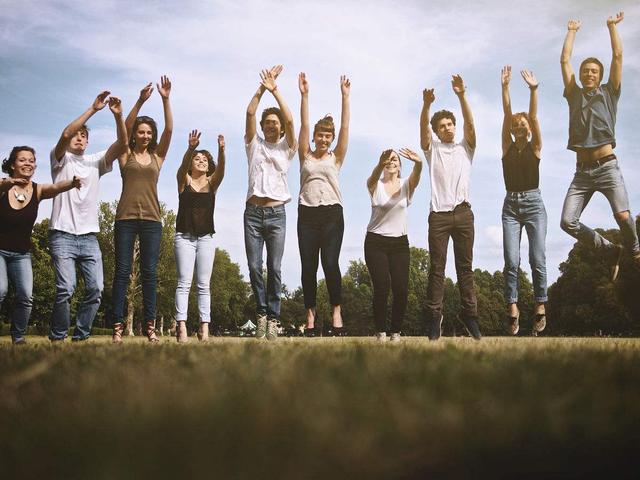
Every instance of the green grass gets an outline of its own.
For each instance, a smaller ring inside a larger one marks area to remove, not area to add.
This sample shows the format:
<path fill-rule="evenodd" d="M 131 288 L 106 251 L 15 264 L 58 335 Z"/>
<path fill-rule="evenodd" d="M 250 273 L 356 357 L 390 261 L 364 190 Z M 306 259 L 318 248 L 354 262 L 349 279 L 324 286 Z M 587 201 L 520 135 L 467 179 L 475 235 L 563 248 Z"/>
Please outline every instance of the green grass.
<path fill-rule="evenodd" d="M 179 345 L 166 337 L 157 345 L 148 345 L 144 339 L 126 339 L 121 347 L 97 337 L 86 343 L 50 345 L 45 338 L 31 337 L 26 347 L 13 348 L 7 338 L 0 338 L 0 477 L 132 479 L 144 478 L 477 478 L 491 474 L 495 478 L 621 478 L 636 461 L 640 442 L 640 339 L 485 338 L 478 344 L 467 338 L 445 338 L 434 344 L 418 338 L 404 338 L 402 345 L 378 345 L 373 338 L 319 339 L 281 339 L 273 343 L 231 338 L 215 339 L 208 344 Z"/>

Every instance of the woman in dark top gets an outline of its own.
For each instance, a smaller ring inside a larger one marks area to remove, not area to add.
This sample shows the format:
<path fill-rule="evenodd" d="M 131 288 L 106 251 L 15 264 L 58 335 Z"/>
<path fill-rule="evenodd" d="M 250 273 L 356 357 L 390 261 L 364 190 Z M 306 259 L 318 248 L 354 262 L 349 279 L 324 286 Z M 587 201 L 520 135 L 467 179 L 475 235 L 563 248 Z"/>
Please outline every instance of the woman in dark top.
<path fill-rule="evenodd" d="M 190 289 L 195 267 L 200 325 L 198 336 L 201 341 L 207 341 L 209 334 L 210 310 L 210 282 L 215 254 L 214 233 L 214 222 L 215 194 L 224 176 L 225 168 L 225 145 L 223 135 L 218 135 L 218 164 L 214 162 L 211 154 L 206 150 L 197 150 L 201 133 L 194 129 L 189 135 L 188 148 L 184 155 L 182 163 L 177 173 L 179 200 L 174 247 L 178 277 L 175 299 L 177 328 L 176 335 L 178 342 L 186 342 L 188 338 L 186 324 Z"/>
<path fill-rule="evenodd" d="M 27 146 L 18 146 L 13 148 L 8 158 L 2 161 L 2 171 L 10 176 L 0 181 L 0 306 L 7 293 L 10 280 L 13 284 L 15 291 L 14 308 L 10 315 L 12 340 L 15 345 L 25 343 L 25 336 L 32 306 L 32 298 L 33 278 L 30 251 L 31 247 L 31 233 L 38 214 L 39 200 L 51 198 L 72 188 L 81 188 L 80 180 L 74 175 L 73 179 L 52 184 L 37 184 L 31 180 L 36 168 L 35 150 Z"/>
<path fill-rule="evenodd" d="M 537 117 L 537 94 L 538 82 L 532 72 L 524 70 L 520 73 L 530 90 L 529 112 L 512 113 L 509 90 L 511 66 L 504 66 L 501 73 L 502 97 L 504 116 L 502 128 L 503 175 L 507 192 L 503 206 L 502 215 L 504 260 L 505 299 L 508 305 L 508 312 L 505 319 L 505 326 L 509 334 L 515 335 L 519 332 L 518 283 L 518 272 L 520 264 L 520 240 L 523 226 L 525 228 L 529 242 L 529 259 L 533 277 L 535 305 L 532 335 L 536 335 L 546 327 L 545 304 L 547 297 L 545 243 L 547 228 L 547 216 L 539 188 L 539 167 L 541 147 L 541 136 L 540 127 Z"/>

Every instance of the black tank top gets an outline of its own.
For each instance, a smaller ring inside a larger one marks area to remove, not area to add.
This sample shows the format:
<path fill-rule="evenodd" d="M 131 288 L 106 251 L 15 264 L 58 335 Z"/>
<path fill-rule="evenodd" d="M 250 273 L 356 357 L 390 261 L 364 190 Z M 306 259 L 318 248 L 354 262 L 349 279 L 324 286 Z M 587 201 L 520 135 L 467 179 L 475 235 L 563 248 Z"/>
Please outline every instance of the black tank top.
<path fill-rule="evenodd" d="M 215 233 L 214 226 L 215 192 L 209 187 L 209 192 L 196 192 L 190 185 L 186 185 L 184 189 L 179 195 L 179 205 L 176 223 L 176 231 L 182 233 L 187 233 L 200 236 L 200 235 L 211 234 Z"/>
<path fill-rule="evenodd" d="M 520 153 L 513 141 L 506 154 L 502 159 L 503 170 L 503 174 L 506 190 L 510 192 L 520 192 L 539 188 L 539 165 L 540 159 L 536 157 L 531 146 L 531 142 L 528 143 Z"/>
<path fill-rule="evenodd" d="M 0 196 L 0 250 L 3 250 L 20 253 L 28 253 L 31 248 L 31 233 L 38 214 L 39 199 L 37 197 L 37 184 L 32 181 L 32 193 L 30 201 L 24 208 L 17 210 L 12 207 L 9 202 L 9 196 L 14 194 L 10 191 L 6 192 L 4 195 Z"/>

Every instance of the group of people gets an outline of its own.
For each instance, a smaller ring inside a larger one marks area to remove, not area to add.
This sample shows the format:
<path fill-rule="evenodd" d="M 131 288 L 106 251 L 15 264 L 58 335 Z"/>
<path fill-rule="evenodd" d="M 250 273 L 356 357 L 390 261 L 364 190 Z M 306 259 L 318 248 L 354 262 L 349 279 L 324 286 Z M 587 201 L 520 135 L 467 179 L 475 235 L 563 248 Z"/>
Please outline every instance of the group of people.
<path fill-rule="evenodd" d="M 11 316 L 11 334 L 14 344 L 24 343 L 32 302 L 30 239 L 40 200 L 53 198 L 49 242 L 55 272 L 56 294 L 49 337 L 52 342 L 65 340 L 70 326 L 70 301 L 76 287 L 76 267 L 84 279 L 85 295 L 78 307 L 73 340 L 88 339 L 103 291 L 102 255 L 97 241 L 99 181 L 117 158 L 123 183 L 115 221 L 115 272 L 113 282 L 113 343 L 122 343 L 126 297 L 132 268 L 134 245 L 138 237 L 146 336 L 157 343 L 155 328 L 158 260 L 162 227 L 157 182 L 171 142 L 173 121 L 170 104 L 171 82 L 165 75 L 156 86 L 164 107 L 164 129 L 158 139 L 158 126 L 151 117 L 137 115 L 154 90 L 152 83 L 145 86 L 125 120 L 120 100 L 106 91 L 99 94 L 91 106 L 65 128 L 51 154 L 52 184 L 37 184 L 31 180 L 37 166 L 33 148 L 17 145 L 1 165 L 7 175 L 0 184 L 0 303 L 5 297 L 11 280 L 16 295 Z M 341 309 L 341 273 L 338 261 L 345 227 L 339 177 L 348 149 L 351 82 L 344 76 L 340 77 L 341 115 L 338 133 L 332 116 L 321 118 L 311 130 L 309 119 L 309 82 L 303 72 L 299 76 L 301 126 L 296 139 L 293 117 L 276 83 L 283 68 L 279 64 L 260 73 L 260 83 L 247 108 L 244 140 L 248 162 L 248 187 L 244 216 L 245 245 L 251 285 L 256 302 L 256 338 L 277 339 L 281 299 L 281 267 L 286 231 L 285 204 L 291 200 L 286 174 L 297 151 L 300 163 L 300 186 L 297 227 L 306 315 L 305 336 L 346 335 Z M 613 281 L 625 249 L 640 268 L 640 246 L 624 183 L 614 152 L 616 108 L 621 86 L 622 48 L 616 25 L 624 18 L 622 12 L 607 20 L 613 54 L 608 82 L 603 84 L 604 68 L 598 58 L 586 58 L 579 67 L 579 87 L 570 63 L 574 39 L 581 22 L 570 21 L 561 56 L 562 74 L 570 112 L 568 148 L 576 152 L 576 172 L 564 202 L 561 227 L 579 241 L 589 243 L 611 259 Z M 460 321 L 474 339 L 481 340 L 473 278 L 474 217 L 469 196 L 470 173 L 476 145 L 475 127 L 462 76 L 454 75 L 450 84 L 461 105 L 464 138 L 456 141 L 456 118 L 450 110 L 430 111 L 435 99 L 434 89 L 424 89 L 420 124 L 420 144 L 428 165 L 431 190 L 428 237 L 430 264 L 425 312 L 429 340 L 437 340 L 442 334 L 444 280 L 448 243 L 452 238 L 461 300 Z M 547 293 L 545 247 L 547 216 L 538 184 L 542 142 L 537 114 L 538 82 L 532 71 L 520 72 L 530 92 L 529 112 L 512 113 L 509 89 L 512 68 L 506 65 L 501 72 L 503 116 L 502 131 L 502 163 L 506 194 L 502 211 L 505 269 L 506 330 L 514 336 L 519 332 L 518 277 L 522 228 L 527 231 L 535 300 L 533 333 L 545 329 Z M 364 244 L 365 261 L 373 284 L 373 312 L 378 341 L 399 341 L 407 302 L 410 251 L 407 235 L 407 211 L 422 174 L 422 157 L 408 148 L 384 150 L 366 182 L 371 201 L 371 213 Z M 189 293 L 195 272 L 200 326 L 197 337 L 204 342 L 209 338 L 210 284 L 215 252 L 214 215 L 216 193 L 225 175 L 225 139 L 218 135 L 217 162 L 208 150 L 199 149 L 201 133 L 192 129 L 177 175 L 179 203 L 174 244 L 178 281 L 175 297 L 177 342 L 188 341 L 186 322 Z M 613 244 L 580 222 L 581 214 L 594 192 L 604 193 L 620 228 L 624 246 Z M 88 119 L 108 105 L 115 119 L 117 139 L 107 150 L 91 155 L 85 153 L 89 142 Z M 331 320 L 321 333 L 316 310 L 317 272 L 321 262 L 331 305 Z M 279 106 L 265 109 L 260 116 L 260 136 L 256 124 L 258 105 L 267 90 Z M 410 174 L 402 176 L 402 157 L 413 164 Z M 389 290 L 393 295 L 390 326 L 386 319 Z M 263 278 L 263 253 L 266 245 L 267 278 Z"/>

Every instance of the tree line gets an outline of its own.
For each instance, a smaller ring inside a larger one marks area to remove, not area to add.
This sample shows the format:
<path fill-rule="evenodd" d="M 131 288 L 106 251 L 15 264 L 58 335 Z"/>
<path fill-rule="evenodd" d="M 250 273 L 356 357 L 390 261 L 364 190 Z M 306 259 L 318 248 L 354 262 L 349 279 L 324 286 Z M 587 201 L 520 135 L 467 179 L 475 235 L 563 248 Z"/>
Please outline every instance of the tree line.
<path fill-rule="evenodd" d="M 544 335 L 640 335 L 640 274 L 626 258 L 622 263 L 620 277 L 616 283 L 610 283 L 607 263 L 592 249 L 576 243 L 560 267 L 561 274 L 555 283 L 549 287 L 547 310 L 548 324 Z M 226 250 L 216 249 L 211 285 L 212 303 L 211 319 L 214 331 L 234 331 L 248 320 L 254 320 L 255 304 L 250 287 L 241 274 L 239 265 L 232 261 Z M 54 270 L 48 247 L 48 219 L 34 225 L 32 257 L 34 279 L 33 310 L 30 324 L 40 333 L 48 332 L 55 294 Z M 374 333 L 372 309 L 372 283 L 365 263 L 359 259 L 351 261 L 343 277 L 343 321 L 351 335 L 369 335 Z M 171 326 L 175 316 L 174 298 L 177 278 L 173 249 L 176 214 L 161 203 L 163 229 L 158 270 L 157 328 L 166 332 Z M 477 296 L 480 327 L 484 335 L 499 335 L 503 333 L 502 322 L 506 307 L 503 294 L 504 278 L 501 271 L 491 272 L 476 268 L 474 272 Z M 405 335 L 422 335 L 426 332 L 423 311 L 429 268 L 429 253 L 424 248 L 411 247 L 408 304 L 403 330 Z M 115 263 L 113 249 L 116 202 L 100 202 L 100 230 L 98 237 L 103 256 L 105 286 L 101 305 L 93 328 L 111 328 L 112 285 Z M 283 284 L 282 293 L 281 321 L 285 328 L 300 327 L 306 321 L 302 287 L 292 290 Z M 142 297 L 138 262 L 134 260 L 131 283 L 127 295 L 127 326 L 129 335 L 139 333 L 142 320 Z M 445 284 L 443 329 L 445 335 L 459 335 L 463 331 L 455 319 L 461 305 L 456 283 L 447 277 Z M 534 302 L 532 285 L 526 273 L 519 271 L 519 301 L 522 331 L 530 332 Z M 324 280 L 319 280 L 317 313 L 320 321 L 330 323 L 330 306 Z M 194 288 L 190 296 L 188 327 L 191 332 L 198 328 L 197 301 Z M 79 286 L 72 300 L 72 313 L 74 317 L 79 299 L 83 296 L 82 279 L 78 274 Z M 10 292 L 0 311 L 3 322 L 8 323 L 7 312 L 12 300 Z M 608 239 L 617 243 L 620 239 L 618 230 L 599 231 Z M 139 252 L 136 246 L 134 257 Z"/>

